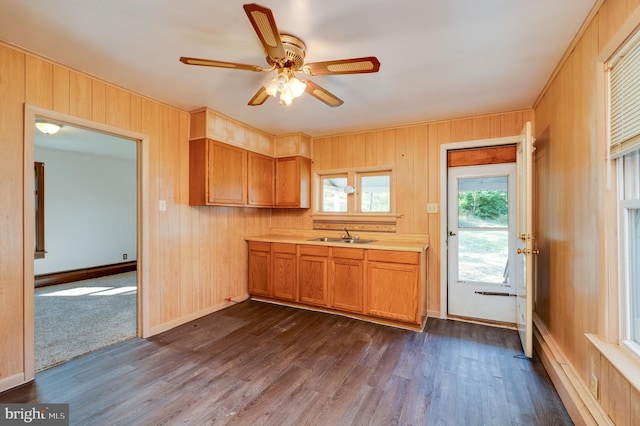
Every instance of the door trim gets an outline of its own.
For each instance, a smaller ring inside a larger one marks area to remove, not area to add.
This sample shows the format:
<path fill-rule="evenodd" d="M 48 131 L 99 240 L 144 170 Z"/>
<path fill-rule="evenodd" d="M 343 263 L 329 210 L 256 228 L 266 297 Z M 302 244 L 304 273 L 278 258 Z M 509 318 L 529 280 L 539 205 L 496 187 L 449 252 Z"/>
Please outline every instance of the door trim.
<path fill-rule="evenodd" d="M 461 149 L 496 146 L 512 144 L 518 144 L 521 140 L 521 135 L 506 137 L 466 141 L 444 144 L 440 145 L 440 206 L 443 206 L 443 210 L 440 214 L 440 274 L 440 318 L 445 319 L 449 318 L 448 313 L 448 259 L 447 240 L 448 218 L 447 190 L 448 182 L 448 168 L 447 163 L 448 151 L 452 150 Z"/>
<path fill-rule="evenodd" d="M 137 299 L 137 336 L 147 337 L 150 328 L 148 307 L 149 293 L 149 220 L 150 216 L 148 187 L 150 182 L 149 163 L 150 137 L 147 135 L 66 114 L 61 113 L 27 104 L 24 104 L 24 159 L 23 234 L 24 241 L 23 266 L 24 273 L 23 280 L 24 301 L 23 312 L 23 363 L 22 384 L 35 378 L 35 340 L 34 307 L 34 259 L 33 246 L 25 242 L 34 240 L 34 225 L 32 215 L 34 208 L 34 198 L 32 194 L 34 185 L 33 163 L 34 159 L 34 124 L 36 116 L 70 124 L 77 127 L 109 134 L 134 141 L 137 145 L 137 279 L 138 286 Z"/>

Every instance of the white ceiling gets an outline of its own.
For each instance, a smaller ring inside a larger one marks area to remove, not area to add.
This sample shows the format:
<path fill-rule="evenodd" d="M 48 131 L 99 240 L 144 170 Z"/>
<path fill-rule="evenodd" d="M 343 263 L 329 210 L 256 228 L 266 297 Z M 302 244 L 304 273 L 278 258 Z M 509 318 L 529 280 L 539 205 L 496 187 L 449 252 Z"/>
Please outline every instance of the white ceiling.
<path fill-rule="evenodd" d="M 531 107 L 557 64 L 597 0 L 315 0 L 260 0 L 259 4 L 271 8 L 280 31 L 292 33 L 306 41 L 308 62 L 376 55 L 381 63 L 380 73 L 309 77 L 345 101 L 343 105 L 333 109 L 306 94 L 289 106 L 279 105 L 274 98 L 255 108 L 246 104 L 268 77 L 263 73 L 184 65 L 177 60 L 181 55 L 266 66 L 262 47 L 241 5 L 247 1 L 223 0 L 0 0 L 0 39 L 128 89 L 188 111 L 205 106 L 275 135 L 300 131 L 312 136 L 400 125 Z"/>
<path fill-rule="evenodd" d="M 38 148 L 51 149 L 111 157 L 126 160 L 135 160 L 137 152 L 137 145 L 135 141 L 85 129 L 80 128 L 67 125 L 63 125 L 57 134 L 51 135 L 42 133 L 36 129 L 34 131 L 34 147 Z"/>

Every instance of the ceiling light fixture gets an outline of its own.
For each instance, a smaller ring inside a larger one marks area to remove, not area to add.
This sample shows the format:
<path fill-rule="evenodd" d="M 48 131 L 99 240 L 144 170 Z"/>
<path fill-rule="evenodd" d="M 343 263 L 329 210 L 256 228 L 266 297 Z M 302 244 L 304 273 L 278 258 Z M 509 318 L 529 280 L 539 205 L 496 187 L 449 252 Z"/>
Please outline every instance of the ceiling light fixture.
<path fill-rule="evenodd" d="M 51 135 L 55 134 L 60 130 L 62 126 L 57 124 L 44 121 L 36 121 L 35 125 L 37 129 L 41 132 L 45 134 Z"/>
<path fill-rule="evenodd" d="M 277 76 L 264 85 L 266 93 L 270 96 L 276 97 L 280 92 L 279 101 L 280 104 L 290 105 L 294 99 L 300 96 L 305 92 L 306 86 L 306 82 L 300 80 L 295 77 L 292 69 L 288 67 L 280 69 Z"/>

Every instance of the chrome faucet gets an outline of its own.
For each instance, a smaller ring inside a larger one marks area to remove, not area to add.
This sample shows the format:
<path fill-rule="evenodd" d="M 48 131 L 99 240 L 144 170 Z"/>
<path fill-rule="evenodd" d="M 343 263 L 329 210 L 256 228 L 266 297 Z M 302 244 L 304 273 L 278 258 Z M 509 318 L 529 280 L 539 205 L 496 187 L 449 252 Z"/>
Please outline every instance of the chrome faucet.
<path fill-rule="evenodd" d="M 342 230 L 345 231 L 347 236 L 345 237 L 343 233 L 342 237 L 343 239 L 346 238 L 351 239 L 353 238 L 346 227 L 344 226 L 343 225 Z"/>

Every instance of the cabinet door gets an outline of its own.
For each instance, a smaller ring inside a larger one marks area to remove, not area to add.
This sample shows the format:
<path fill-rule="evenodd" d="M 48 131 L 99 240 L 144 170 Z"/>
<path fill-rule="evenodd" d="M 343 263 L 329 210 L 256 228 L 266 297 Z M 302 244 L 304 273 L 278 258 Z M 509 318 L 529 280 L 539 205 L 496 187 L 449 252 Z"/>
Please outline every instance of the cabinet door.
<path fill-rule="evenodd" d="M 364 272 L 363 261 L 359 260 L 338 258 L 332 258 L 331 263 L 331 280 L 330 284 L 331 294 L 331 307 L 338 309 L 362 313 L 363 308 L 363 282 Z"/>
<path fill-rule="evenodd" d="M 276 159 L 275 169 L 275 203 L 276 207 L 290 207 L 309 208 L 310 192 L 310 160 L 303 157 L 287 157 Z"/>
<path fill-rule="evenodd" d="M 271 296 L 273 294 L 272 290 L 271 273 L 271 260 L 270 243 L 256 242 L 249 242 L 249 252 L 248 261 L 249 269 L 248 273 L 249 289 L 249 293 L 253 295 Z"/>
<path fill-rule="evenodd" d="M 418 265 L 375 262 L 367 262 L 367 284 L 368 293 L 367 314 L 408 322 L 421 323 L 418 314 L 418 294 L 420 273 Z"/>
<path fill-rule="evenodd" d="M 291 245 L 294 251 L 293 253 L 288 253 L 274 252 L 272 255 L 273 280 L 272 278 L 274 292 L 273 294 L 276 298 L 288 300 L 296 300 L 296 286 L 297 282 L 296 277 L 296 263 L 295 245 Z"/>
<path fill-rule="evenodd" d="M 328 257 L 323 257 L 307 255 L 300 255 L 298 265 L 299 273 L 299 301 L 306 303 L 324 306 L 327 305 L 328 282 L 327 278 L 328 268 Z"/>
<path fill-rule="evenodd" d="M 213 204 L 234 205 L 238 204 L 242 205 L 246 204 L 247 196 L 247 169 L 247 152 L 239 148 L 211 140 L 208 140 L 208 203 Z"/>
<path fill-rule="evenodd" d="M 252 152 L 248 152 L 248 204 L 253 206 L 270 207 L 274 206 L 274 162 L 273 158 Z"/>

